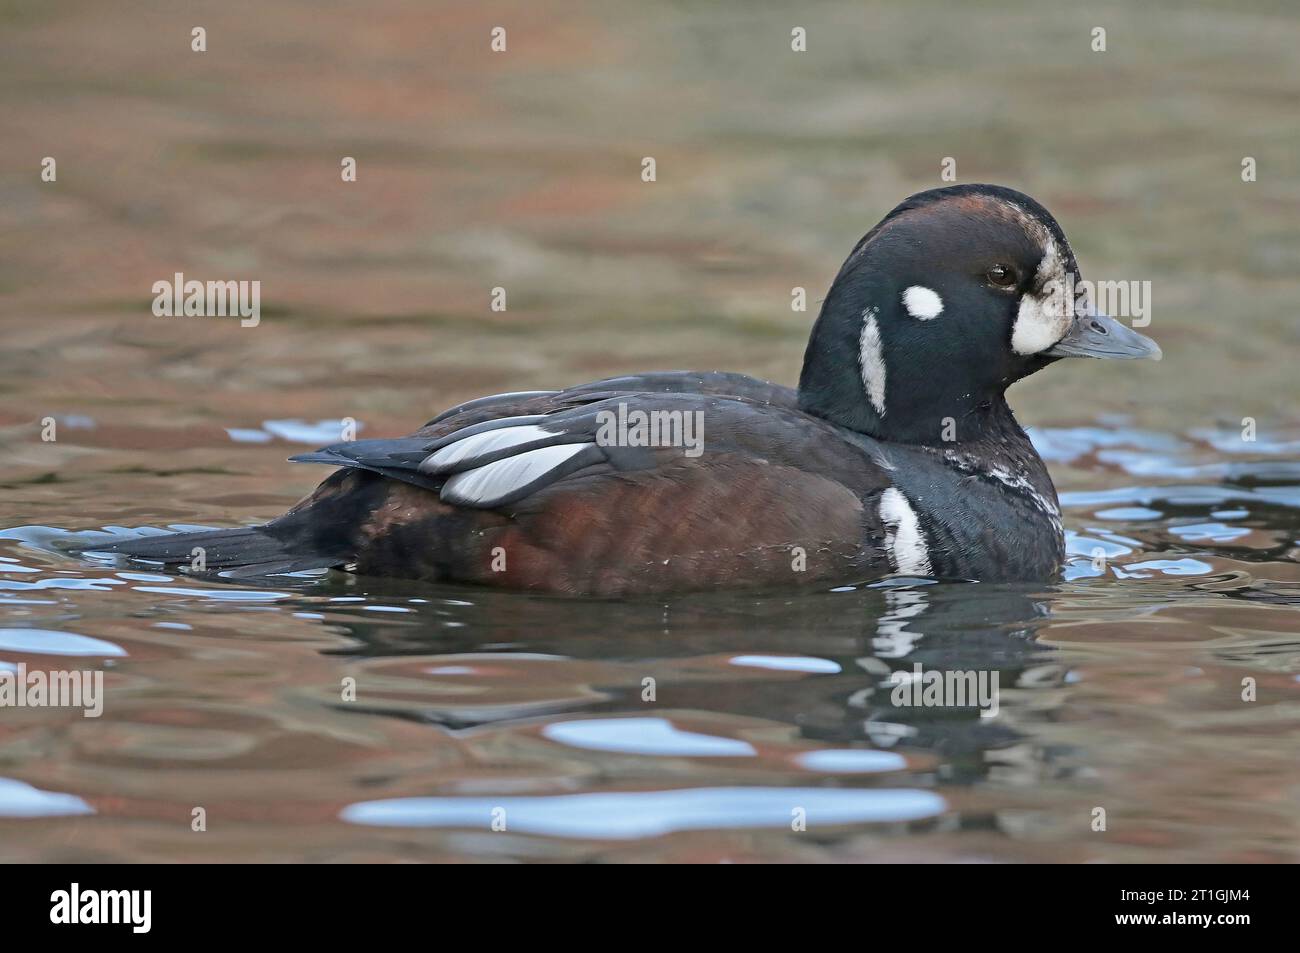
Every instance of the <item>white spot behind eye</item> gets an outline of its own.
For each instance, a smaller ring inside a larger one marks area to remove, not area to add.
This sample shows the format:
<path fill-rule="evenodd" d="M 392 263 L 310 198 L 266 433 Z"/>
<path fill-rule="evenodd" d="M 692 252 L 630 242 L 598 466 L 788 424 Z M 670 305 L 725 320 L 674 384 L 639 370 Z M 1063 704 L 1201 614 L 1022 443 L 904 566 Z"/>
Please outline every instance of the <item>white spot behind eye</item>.
<path fill-rule="evenodd" d="M 930 320 L 935 318 L 943 312 L 943 303 L 941 298 L 934 290 L 921 286 L 910 286 L 903 292 L 903 302 L 908 313 L 911 317 L 921 320 Z"/>
<path fill-rule="evenodd" d="M 863 324 L 860 336 L 860 372 L 867 395 L 877 414 L 883 417 L 885 413 L 885 394 L 886 372 L 880 335 L 875 316 L 877 309 L 871 308 L 863 312 Z"/>

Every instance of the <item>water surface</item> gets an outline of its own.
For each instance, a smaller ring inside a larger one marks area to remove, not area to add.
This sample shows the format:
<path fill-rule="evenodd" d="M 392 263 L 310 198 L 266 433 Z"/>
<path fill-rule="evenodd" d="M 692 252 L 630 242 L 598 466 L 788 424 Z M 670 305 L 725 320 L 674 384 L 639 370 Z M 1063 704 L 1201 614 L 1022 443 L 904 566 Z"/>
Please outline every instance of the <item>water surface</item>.
<path fill-rule="evenodd" d="M 107 700 L 99 720 L 68 709 L 6 709 L 0 739 L 0 822 L 6 859 L 143 860 L 657 859 L 662 860 L 1296 860 L 1295 745 L 1300 733 L 1299 465 L 1272 445 L 1226 459 L 1207 436 L 1172 436 L 1106 424 L 1036 432 L 1043 453 L 1099 487 L 1063 492 L 1071 555 L 1064 582 L 1047 588 L 891 581 L 794 596 L 775 593 L 697 595 L 664 601 L 586 601 L 333 575 L 228 584 L 66 557 L 57 548 L 92 534 L 28 525 L 0 532 L 0 665 L 104 671 Z M 916 667 L 998 673 L 998 709 L 899 707 L 889 677 Z M 145 498 L 151 474 L 121 479 L 122 505 Z M 193 808 L 206 810 L 207 831 L 191 831 Z M 1091 830 L 1097 807 L 1106 810 L 1106 831 Z M 1255 701 L 1243 701 L 1243 680 L 1254 680 Z"/>
<path fill-rule="evenodd" d="M 1300 431 L 1296 378 L 1300 182 L 1300 17 L 1279 3 L 995 4 L 826 2 L 792 14 L 776 4 L 514 4 L 137 4 L 108 16 L 99 2 L 0 6 L 0 493 L 0 674 L 83 668 L 104 676 L 103 717 L 50 708 L 0 709 L 0 860 L 1216 861 L 1297 861 L 1300 721 Z M 816 593 L 689 596 L 665 601 L 581 601 L 333 575 L 224 583 L 64 556 L 60 547 L 93 534 L 262 522 L 285 510 L 325 474 L 283 459 L 339 437 L 344 417 L 366 438 L 403 434 L 461 400 L 657 368 L 727 369 L 793 383 L 819 299 L 854 242 L 903 196 L 938 185 L 942 158 L 956 157 L 959 182 L 994 181 L 1032 193 L 1060 218 L 1088 279 L 1151 280 L 1160 365 L 1067 361 L 1011 391 L 1061 490 L 1070 555 L 1062 583 L 1033 588 L 891 582 Z M 150 285 L 180 271 L 194 278 L 262 281 L 262 323 L 153 317 Z M 998 674 L 998 712 L 894 705 L 890 677 L 916 667 Z M 488 51 L 491 28 L 509 27 L 509 53 Z M 190 29 L 201 19 L 211 50 L 189 52 Z M 794 25 L 807 28 L 808 52 L 789 51 Z M 57 182 L 39 180 L 44 155 L 58 158 Z M 357 158 L 357 182 L 340 181 L 341 157 Z M 1258 159 L 1258 181 L 1241 181 L 1242 156 Z M 1089 49 L 1097 24 L 1108 28 L 1108 52 Z M 658 159 L 657 182 L 640 180 L 643 156 Z M 490 310 L 495 287 L 508 289 L 508 311 Z M 792 311 L 792 289 L 806 288 L 809 311 Z"/>

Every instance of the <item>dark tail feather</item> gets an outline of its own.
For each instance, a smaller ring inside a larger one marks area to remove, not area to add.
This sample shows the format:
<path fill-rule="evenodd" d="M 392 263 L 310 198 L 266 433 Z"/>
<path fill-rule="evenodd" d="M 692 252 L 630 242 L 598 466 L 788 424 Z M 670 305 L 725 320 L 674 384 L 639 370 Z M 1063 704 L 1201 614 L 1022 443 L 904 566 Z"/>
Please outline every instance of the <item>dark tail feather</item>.
<path fill-rule="evenodd" d="M 112 544 L 97 545 L 84 552 L 113 554 L 168 565 L 187 565 L 198 571 L 215 572 L 237 568 L 248 574 L 281 573 L 338 566 L 348 559 L 344 552 L 296 552 L 293 543 L 276 537 L 267 525 L 243 528 L 139 537 Z"/>
<path fill-rule="evenodd" d="M 329 476 L 309 497 L 270 523 L 251 527 L 149 536 L 84 546 L 82 553 L 106 553 L 188 568 L 192 571 L 242 577 L 340 567 L 356 560 L 358 527 L 386 500 L 389 484 L 383 477 L 361 469 L 342 469 Z"/>

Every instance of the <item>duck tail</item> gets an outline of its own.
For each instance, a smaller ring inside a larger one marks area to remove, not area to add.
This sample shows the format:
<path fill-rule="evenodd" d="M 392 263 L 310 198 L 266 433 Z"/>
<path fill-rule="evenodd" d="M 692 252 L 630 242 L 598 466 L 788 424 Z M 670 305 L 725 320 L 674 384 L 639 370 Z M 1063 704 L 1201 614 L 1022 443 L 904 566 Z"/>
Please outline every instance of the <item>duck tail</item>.
<path fill-rule="evenodd" d="M 259 526 L 148 536 L 88 548 L 85 553 L 118 555 L 133 559 L 173 566 L 186 566 L 194 573 L 210 573 L 240 569 L 240 575 L 259 575 L 328 568 L 343 564 L 349 557 L 345 551 L 330 549 L 305 548 L 276 532 L 276 527 L 268 524 Z"/>
<path fill-rule="evenodd" d="M 341 567 L 356 561 L 358 534 L 371 512 L 385 501 L 388 481 L 378 474 L 352 469 L 342 469 L 329 476 L 315 490 L 286 513 L 268 523 L 255 526 L 196 532 L 160 534 L 85 546 L 81 553 L 108 554 L 185 568 L 194 573 L 215 573 L 245 577 Z"/>

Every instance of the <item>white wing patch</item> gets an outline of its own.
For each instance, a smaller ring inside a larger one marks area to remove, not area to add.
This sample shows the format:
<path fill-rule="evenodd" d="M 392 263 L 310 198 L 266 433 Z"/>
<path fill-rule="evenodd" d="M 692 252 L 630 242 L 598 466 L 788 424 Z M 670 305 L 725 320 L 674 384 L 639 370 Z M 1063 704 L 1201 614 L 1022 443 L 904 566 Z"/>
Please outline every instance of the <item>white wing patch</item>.
<path fill-rule="evenodd" d="M 569 443 L 543 447 L 519 453 L 485 465 L 453 475 L 442 486 L 440 497 L 444 502 L 475 507 L 490 507 L 525 493 L 530 487 L 543 481 L 552 472 L 595 444 L 589 443 Z"/>
<path fill-rule="evenodd" d="M 941 297 L 932 289 L 921 286 L 910 286 L 903 292 L 903 303 L 909 315 L 919 320 L 932 320 L 941 314 L 944 306 Z"/>
<path fill-rule="evenodd" d="M 427 457 L 419 466 L 419 471 L 435 474 L 452 470 L 465 461 L 528 444 L 536 443 L 540 445 L 558 438 L 559 434 L 535 425 L 498 428 L 472 435 L 448 444 Z"/>
<path fill-rule="evenodd" d="M 863 312 L 863 323 L 860 335 L 860 372 L 869 401 L 878 415 L 883 417 L 885 413 L 885 397 L 886 371 L 880 335 L 876 319 L 877 309 L 870 308 Z"/>
<path fill-rule="evenodd" d="M 908 576 L 933 576 L 933 571 L 929 558 L 927 545 L 916 513 L 903 493 L 896 488 L 890 486 L 881 495 L 879 513 L 886 530 L 886 545 L 897 573 Z"/>

